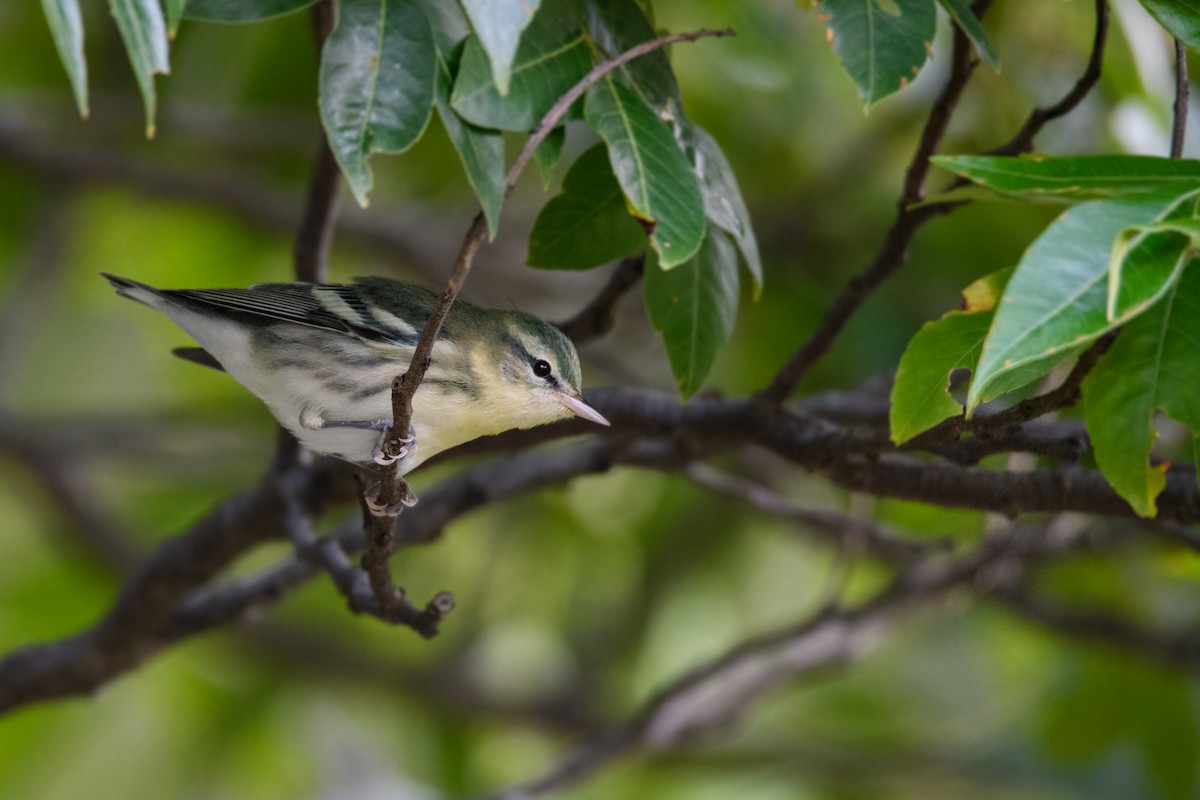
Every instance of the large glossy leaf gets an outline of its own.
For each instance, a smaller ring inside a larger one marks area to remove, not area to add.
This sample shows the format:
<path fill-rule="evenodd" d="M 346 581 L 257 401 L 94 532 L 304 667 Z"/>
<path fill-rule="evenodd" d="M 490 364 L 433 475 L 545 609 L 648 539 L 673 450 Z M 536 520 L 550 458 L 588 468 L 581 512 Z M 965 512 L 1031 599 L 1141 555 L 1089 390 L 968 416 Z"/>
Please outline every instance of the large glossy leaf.
<path fill-rule="evenodd" d="M 603 58 L 613 58 L 635 46 L 657 36 L 636 0 L 586 0 L 585 28 Z M 682 104 L 677 84 L 665 50 L 659 49 L 633 60 L 617 71 L 619 77 L 662 117 L 682 121 Z"/>
<path fill-rule="evenodd" d="M 479 126 L 514 131 L 530 131 L 537 125 L 557 99 L 581 79 L 592 66 L 591 54 L 577 17 L 568 10 L 574 4 L 568 0 L 546 0 L 544 7 L 524 34 L 511 67 L 511 79 L 507 95 L 501 95 L 494 82 L 488 56 L 477 35 L 468 38 L 451 99 L 452 106 L 465 119 Z"/>
<path fill-rule="evenodd" d="M 84 39 L 84 28 L 78 0 L 42 0 L 42 6 L 58 52 L 69 79 L 80 115 L 85 118 L 89 115 L 86 60 L 83 47 Z"/>
<path fill-rule="evenodd" d="M 1116 325 L 1107 316 L 1107 281 L 1112 244 L 1123 228 L 1150 222 L 1174 205 L 1176 198 L 1156 196 L 1091 202 L 1070 209 L 1053 222 L 1023 256 L 1001 299 L 968 395 L 968 414 L 980 403 L 1023 385 Z M 1154 254 L 1140 250 L 1131 254 L 1134 258 Z"/>
<path fill-rule="evenodd" d="M 936 30 L 936 9 L 933 0 L 822 0 L 817 10 L 820 19 L 826 27 L 826 36 L 856 86 L 864 104 L 868 107 L 904 87 L 914 79 L 925 62 Z"/>
<path fill-rule="evenodd" d="M 498 131 L 479 128 L 461 119 L 450 106 L 450 95 L 453 78 L 455 53 L 446 57 L 438 51 L 438 72 L 435 87 L 435 99 L 440 119 L 463 164 L 467 177 L 479 200 L 486 219 L 490 238 L 494 238 L 497 231 L 504 198 L 505 164 L 505 150 L 503 134 Z"/>
<path fill-rule="evenodd" d="M 168 41 L 164 16 L 158 0 L 110 0 L 110 7 L 125 45 L 145 106 L 147 122 L 147 137 L 153 137 L 155 130 L 156 98 L 153 75 L 169 73 L 168 54 Z"/>
<path fill-rule="evenodd" d="M 899 363 L 892 389 L 889 419 L 893 443 L 901 444 L 944 420 L 961 414 L 964 408 L 949 392 L 950 373 L 958 369 L 974 369 L 982 353 L 982 346 L 992 322 L 994 308 L 1013 270 L 1005 269 L 989 275 L 968 286 L 963 292 L 965 310 L 948 312 L 938 320 L 926 323 L 910 341 Z"/>
<path fill-rule="evenodd" d="M 661 270 L 656 258 L 647 261 L 644 277 L 644 292 L 647 309 L 655 328 L 662 334 L 672 368 L 685 399 L 699 389 L 710 370 L 719 348 L 730 338 L 736 318 L 738 294 L 737 252 L 728 235 L 712 227 L 695 257 L 669 271 Z"/>
<path fill-rule="evenodd" d="M 1200 187 L 1200 161 L 1129 155 L 1052 157 L 1039 155 L 1011 157 L 965 156 L 935 156 L 930 160 L 938 166 L 999 194 L 1031 200 L 1051 200 L 1061 202 L 1075 202 L 1157 192 L 1177 185 L 1181 194 L 1189 187 Z"/>
<path fill-rule="evenodd" d="M 762 265 L 757 243 L 746 206 L 732 168 L 719 145 L 707 131 L 692 123 L 687 123 L 686 138 L 691 148 L 690 152 L 703 197 L 705 212 L 709 221 L 732 235 L 752 276 L 756 298 L 761 293 L 762 279 Z"/>
<path fill-rule="evenodd" d="M 605 141 L 612 166 L 631 208 L 644 221 L 653 226 L 650 242 L 665 270 L 684 263 L 696 253 L 704 236 L 706 224 L 703 201 L 697 177 L 668 125 L 630 90 L 610 77 L 592 87 L 586 95 L 585 116 L 588 123 Z"/>
<path fill-rule="evenodd" d="M 256 22 L 294 12 L 314 4 L 318 0 L 188 0 L 183 14 L 184 18 L 223 23 L 245 23 Z"/>
<path fill-rule="evenodd" d="M 969 38 L 976 51 L 984 62 L 994 70 L 999 71 L 1000 67 L 999 59 L 979 19 L 974 12 L 967 0 L 940 0 L 942 5 L 965 35 Z"/>
<path fill-rule="evenodd" d="M 1189 268 L 1152 308 L 1125 325 L 1113 346 L 1089 375 L 1083 386 L 1086 418 L 1096 460 L 1111 485 L 1141 516 L 1155 516 L 1156 498 L 1165 486 L 1165 467 L 1150 465 L 1149 454 L 1156 435 L 1153 425 L 1154 414 L 1159 409 L 1190 428 L 1194 434 L 1200 433 L 1200 296 L 1200 269 Z"/>
<path fill-rule="evenodd" d="M 396 153 L 404 151 L 420 137 L 432 111 L 436 68 L 436 50 L 430 24 L 417 0 L 342 0 L 338 23 L 323 47 L 320 75 L 320 106 L 323 123 L 333 151 L 359 203 L 365 207 L 373 178 L 366 161 L 373 152 Z"/>
<path fill-rule="evenodd" d="M 561 194 L 551 200 L 539 215 L 531 232 L 528 259 L 529 266 L 559 269 L 587 269 L 630 255 L 645 247 L 646 235 L 640 224 L 629 214 L 622 190 L 613 174 L 604 144 L 598 144 L 578 158 L 565 177 Z"/>
<path fill-rule="evenodd" d="M 1200 7 L 1195 2 L 1175 0 L 1141 0 L 1142 4 L 1169 33 L 1193 50 L 1200 50 Z"/>
<path fill-rule="evenodd" d="M 541 0 L 461 0 L 476 36 L 488 56 L 495 85 L 501 96 L 508 93 L 512 67 L 522 33 L 534 18 Z"/>

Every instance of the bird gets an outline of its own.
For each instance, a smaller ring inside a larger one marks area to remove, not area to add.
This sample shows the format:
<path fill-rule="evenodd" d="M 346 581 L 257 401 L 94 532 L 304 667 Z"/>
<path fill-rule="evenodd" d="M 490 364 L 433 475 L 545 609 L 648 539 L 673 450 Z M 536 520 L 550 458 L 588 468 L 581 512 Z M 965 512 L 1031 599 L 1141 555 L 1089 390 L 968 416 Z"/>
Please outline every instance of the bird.
<path fill-rule="evenodd" d="M 404 475 L 438 453 L 471 440 L 513 429 L 530 428 L 574 416 L 605 426 L 611 423 L 582 398 L 580 364 L 574 344 L 559 328 L 533 315 L 513 310 L 480 307 L 461 300 L 452 305 L 434 345 L 429 367 L 413 398 L 412 424 L 399 456 L 386 455 L 381 446 L 392 430 L 391 383 L 408 368 L 423 326 L 439 297 L 424 287 L 380 277 L 355 278 L 351 284 L 271 283 L 233 289 L 159 289 L 127 278 L 101 273 L 121 295 L 163 312 L 211 357 L 191 360 L 213 362 L 266 404 L 278 422 L 310 450 L 360 464 L 388 465 L 399 459 L 399 474 Z"/>

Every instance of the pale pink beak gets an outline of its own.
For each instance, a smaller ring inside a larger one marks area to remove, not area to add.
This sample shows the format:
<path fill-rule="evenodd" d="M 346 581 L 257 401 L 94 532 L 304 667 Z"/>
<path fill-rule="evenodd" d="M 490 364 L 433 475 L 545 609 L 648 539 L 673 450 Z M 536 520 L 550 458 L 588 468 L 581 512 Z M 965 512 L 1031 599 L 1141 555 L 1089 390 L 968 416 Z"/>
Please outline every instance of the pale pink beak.
<path fill-rule="evenodd" d="M 612 425 L 607 419 L 596 410 L 583 401 L 581 397 L 560 392 L 561 393 L 557 393 L 557 398 L 566 408 L 579 417 L 598 424 L 606 426 Z"/>

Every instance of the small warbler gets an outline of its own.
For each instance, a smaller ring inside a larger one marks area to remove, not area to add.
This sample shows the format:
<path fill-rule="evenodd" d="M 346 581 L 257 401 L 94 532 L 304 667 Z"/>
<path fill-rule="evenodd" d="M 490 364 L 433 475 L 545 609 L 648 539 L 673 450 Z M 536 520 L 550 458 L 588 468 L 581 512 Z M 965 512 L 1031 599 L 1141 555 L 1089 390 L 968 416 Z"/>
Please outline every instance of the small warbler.
<path fill-rule="evenodd" d="M 427 289 L 382 278 L 361 278 L 351 285 L 293 283 L 265 284 L 243 289 L 160 290 L 125 278 L 104 274 L 120 294 L 164 312 L 236 380 L 265 402 L 278 421 L 309 449 L 359 463 L 392 463 L 380 448 L 391 429 L 391 380 L 406 370 L 422 328 L 438 298 Z M 436 340 L 429 369 L 413 398 L 412 426 L 400 457 L 402 475 L 437 453 L 475 438 L 517 428 L 530 428 L 573 415 L 607 426 L 608 421 L 580 397 L 580 364 L 573 344 L 557 327 L 526 313 L 483 308 L 458 300 L 452 307 Z"/>

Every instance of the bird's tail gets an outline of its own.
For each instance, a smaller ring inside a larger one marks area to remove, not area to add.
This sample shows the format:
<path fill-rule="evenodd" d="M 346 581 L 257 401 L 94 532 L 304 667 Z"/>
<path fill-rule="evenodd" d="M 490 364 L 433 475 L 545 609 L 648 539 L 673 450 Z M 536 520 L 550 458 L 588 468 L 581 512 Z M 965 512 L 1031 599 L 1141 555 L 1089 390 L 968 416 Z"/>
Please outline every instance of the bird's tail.
<path fill-rule="evenodd" d="M 159 290 L 145 284 L 126 278 L 102 272 L 101 275 L 108 280 L 121 296 L 134 300 L 155 308 L 161 308 L 165 298 Z"/>

